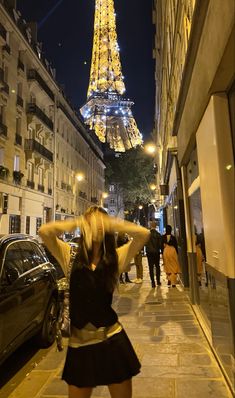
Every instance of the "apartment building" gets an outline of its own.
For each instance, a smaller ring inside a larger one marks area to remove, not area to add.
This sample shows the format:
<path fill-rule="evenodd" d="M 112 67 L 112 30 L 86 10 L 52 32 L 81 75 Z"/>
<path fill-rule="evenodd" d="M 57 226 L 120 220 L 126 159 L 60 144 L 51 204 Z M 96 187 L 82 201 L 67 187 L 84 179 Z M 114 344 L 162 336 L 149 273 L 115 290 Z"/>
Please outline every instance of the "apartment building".
<path fill-rule="evenodd" d="M 30 23 L 26 23 L 16 8 L 16 1 L 10 0 L 1 0 L 0 5 L 0 229 L 1 233 L 10 233 L 21 232 L 36 235 L 41 224 L 54 219 L 63 219 L 79 215 L 92 204 L 101 202 L 104 189 L 104 169 L 103 154 L 99 143 L 86 128 L 61 89 L 56 81 L 55 71 L 47 60 L 42 56 L 42 47 L 37 40 L 36 26 Z"/>

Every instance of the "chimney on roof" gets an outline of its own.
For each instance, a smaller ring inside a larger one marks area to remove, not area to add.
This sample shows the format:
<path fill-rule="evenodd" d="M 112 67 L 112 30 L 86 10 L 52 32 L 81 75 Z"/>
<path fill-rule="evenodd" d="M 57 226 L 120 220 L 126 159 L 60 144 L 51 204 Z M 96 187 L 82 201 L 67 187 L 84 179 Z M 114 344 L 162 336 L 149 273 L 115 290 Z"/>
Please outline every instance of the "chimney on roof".
<path fill-rule="evenodd" d="M 37 23 L 35 22 L 31 22 L 27 23 L 27 25 L 30 29 L 31 31 L 31 35 L 33 42 L 37 43 Z"/>

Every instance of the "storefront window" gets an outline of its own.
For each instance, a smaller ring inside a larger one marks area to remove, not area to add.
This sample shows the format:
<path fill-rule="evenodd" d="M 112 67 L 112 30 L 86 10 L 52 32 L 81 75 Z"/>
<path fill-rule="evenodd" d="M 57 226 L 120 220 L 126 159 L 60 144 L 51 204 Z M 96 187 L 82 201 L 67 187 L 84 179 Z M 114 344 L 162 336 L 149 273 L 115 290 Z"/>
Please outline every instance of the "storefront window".
<path fill-rule="evenodd" d="M 209 314 L 210 310 L 209 305 L 208 279 L 208 275 L 206 269 L 206 253 L 204 233 L 202 214 L 201 193 L 199 188 L 191 194 L 189 198 L 191 218 L 192 241 L 194 245 L 194 251 L 196 254 L 196 263 L 197 271 L 196 269 L 198 287 L 199 291 L 200 307 L 203 312 L 208 323 L 209 323 Z"/>

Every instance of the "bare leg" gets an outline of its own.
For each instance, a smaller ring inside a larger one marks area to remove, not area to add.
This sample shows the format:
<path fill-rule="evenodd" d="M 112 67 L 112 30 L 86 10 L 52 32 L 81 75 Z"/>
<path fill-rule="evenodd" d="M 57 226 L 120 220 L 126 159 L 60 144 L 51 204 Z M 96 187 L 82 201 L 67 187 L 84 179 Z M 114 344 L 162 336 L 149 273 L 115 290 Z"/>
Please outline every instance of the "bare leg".
<path fill-rule="evenodd" d="M 130 380 L 125 380 L 125 381 L 121 383 L 108 385 L 109 390 L 111 397 L 112 398 L 131 398 L 132 396 L 132 379 L 128 379 Z"/>
<path fill-rule="evenodd" d="M 69 390 L 69 398 L 90 398 L 92 393 L 92 388 L 88 387 L 83 388 L 79 388 L 75 386 L 71 385 L 68 386 Z"/>

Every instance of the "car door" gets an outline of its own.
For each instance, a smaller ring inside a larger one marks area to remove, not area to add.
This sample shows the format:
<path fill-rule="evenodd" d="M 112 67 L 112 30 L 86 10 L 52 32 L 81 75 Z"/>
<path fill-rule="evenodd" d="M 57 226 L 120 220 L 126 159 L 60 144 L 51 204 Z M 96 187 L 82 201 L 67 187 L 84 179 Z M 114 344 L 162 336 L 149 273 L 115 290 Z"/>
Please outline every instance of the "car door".
<path fill-rule="evenodd" d="M 24 290 L 21 296 L 22 301 L 21 314 L 29 328 L 35 328 L 41 323 L 44 317 L 48 302 L 50 298 L 52 291 L 53 280 L 51 270 L 51 266 L 47 261 L 39 247 L 36 243 L 29 241 L 21 241 L 21 255 L 23 258 L 23 266 L 24 272 L 21 277 L 23 280 Z"/>
<path fill-rule="evenodd" d="M 21 305 L 21 299 L 18 284 L 19 279 L 23 272 L 23 261 L 21 255 L 21 250 L 20 243 L 15 242 L 9 244 L 2 248 L 2 258 L 0 280 L 0 354 L 2 358 L 5 352 L 9 351 L 17 344 L 17 340 L 24 326 L 24 320 L 20 318 L 19 313 Z"/>

